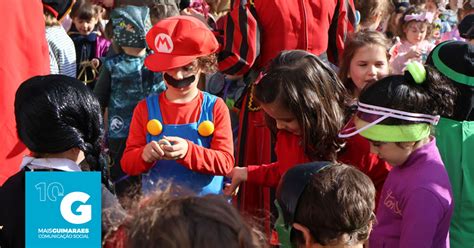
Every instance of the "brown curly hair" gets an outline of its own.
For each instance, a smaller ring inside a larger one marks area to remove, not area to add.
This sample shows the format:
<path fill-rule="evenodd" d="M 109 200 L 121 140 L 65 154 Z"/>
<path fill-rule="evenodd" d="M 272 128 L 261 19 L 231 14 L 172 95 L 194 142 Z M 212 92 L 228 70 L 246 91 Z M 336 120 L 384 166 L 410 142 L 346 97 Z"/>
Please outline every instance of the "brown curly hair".
<path fill-rule="evenodd" d="M 200 57 L 197 58 L 198 63 L 197 63 L 199 68 L 206 74 L 213 73 L 217 71 L 217 57 L 216 53 L 214 53 L 212 54 Z"/>
<path fill-rule="evenodd" d="M 142 200 L 132 212 L 126 225 L 128 247 L 185 247 L 202 248 L 206 247 L 253 248 L 264 247 L 255 230 L 247 224 L 237 210 L 220 195 L 208 195 L 201 197 L 180 191 L 176 197 L 175 186 L 168 185 L 164 190 L 158 190 Z"/>

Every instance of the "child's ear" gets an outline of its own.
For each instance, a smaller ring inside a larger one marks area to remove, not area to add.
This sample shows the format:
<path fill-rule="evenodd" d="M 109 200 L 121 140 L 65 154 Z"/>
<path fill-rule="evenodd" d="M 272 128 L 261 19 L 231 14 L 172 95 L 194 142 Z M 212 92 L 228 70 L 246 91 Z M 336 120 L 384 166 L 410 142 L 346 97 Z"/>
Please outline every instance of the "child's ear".
<path fill-rule="evenodd" d="M 311 235 L 310 231 L 307 227 L 302 225 L 298 223 L 293 223 L 293 228 L 303 233 L 304 241 L 305 239 L 304 246 L 305 247 L 312 247 L 314 244 L 315 243 L 312 236 Z"/>

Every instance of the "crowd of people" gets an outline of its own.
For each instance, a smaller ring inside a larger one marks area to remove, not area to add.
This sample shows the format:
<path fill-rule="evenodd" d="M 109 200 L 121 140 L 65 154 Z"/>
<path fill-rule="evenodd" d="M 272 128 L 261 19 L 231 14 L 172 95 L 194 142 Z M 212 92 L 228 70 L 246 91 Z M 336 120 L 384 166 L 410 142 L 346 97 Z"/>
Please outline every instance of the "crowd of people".
<path fill-rule="evenodd" d="M 394 247 L 474 247 L 474 158 L 471 151 L 474 140 L 474 1 L 414 0 L 249 0 L 42 0 L 42 7 L 33 1 L 16 1 L 9 9 L 22 9 L 21 15 L 12 15 L 0 0 L 0 9 L 11 24 L 9 38 L 0 42 L 5 55 L 0 57 L 0 77 L 2 92 L 4 146 L 0 154 L 0 199 L 7 199 L 0 206 L 0 247 L 25 247 L 25 171 L 100 171 L 102 175 L 103 247 Z M 25 21 L 36 27 L 32 33 L 25 32 Z"/>

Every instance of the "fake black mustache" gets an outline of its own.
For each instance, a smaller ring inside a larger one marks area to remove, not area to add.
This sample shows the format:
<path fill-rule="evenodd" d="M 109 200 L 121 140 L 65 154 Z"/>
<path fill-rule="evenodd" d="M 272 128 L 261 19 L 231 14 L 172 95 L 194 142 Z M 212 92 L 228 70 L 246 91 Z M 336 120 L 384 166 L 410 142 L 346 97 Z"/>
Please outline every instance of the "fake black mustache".
<path fill-rule="evenodd" d="M 168 84 L 175 88 L 183 88 L 188 86 L 195 81 L 195 75 L 190 76 L 179 80 L 174 79 L 173 77 L 165 73 L 164 74 L 164 78 Z"/>

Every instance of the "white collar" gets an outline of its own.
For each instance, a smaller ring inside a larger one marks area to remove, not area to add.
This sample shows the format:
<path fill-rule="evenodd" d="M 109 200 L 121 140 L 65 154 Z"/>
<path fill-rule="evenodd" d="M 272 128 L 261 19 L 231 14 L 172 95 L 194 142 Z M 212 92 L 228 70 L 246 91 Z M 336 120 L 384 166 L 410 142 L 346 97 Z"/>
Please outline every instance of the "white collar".
<path fill-rule="evenodd" d="M 25 156 L 22 161 L 21 166 L 20 164 L 20 169 L 22 169 L 26 166 L 31 169 L 53 169 L 57 170 L 74 172 L 75 171 L 81 171 L 81 168 L 73 161 L 69 159 L 63 158 L 37 158 L 29 156 Z"/>

